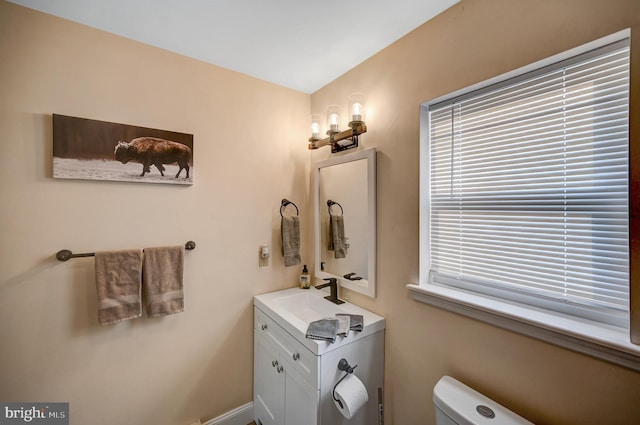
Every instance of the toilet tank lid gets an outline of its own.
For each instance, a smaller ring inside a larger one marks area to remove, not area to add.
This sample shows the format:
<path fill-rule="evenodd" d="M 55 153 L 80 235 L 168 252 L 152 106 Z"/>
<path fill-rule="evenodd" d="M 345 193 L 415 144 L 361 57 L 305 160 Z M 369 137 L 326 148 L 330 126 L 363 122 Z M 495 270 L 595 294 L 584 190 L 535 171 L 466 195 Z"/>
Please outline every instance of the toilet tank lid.
<path fill-rule="evenodd" d="M 481 424 L 502 425 L 533 425 L 533 424 L 485 396 L 453 378 L 448 376 L 443 376 L 438 382 L 434 388 L 433 399 L 435 406 L 441 410 L 455 421 L 461 425 L 477 425 Z M 495 416 L 492 420 L 480 412 L 490 416 L 492 411 Z M 490 411 L 484 408 L 478 408 L 478 406 L 484 406 L 489 407 Z"/>

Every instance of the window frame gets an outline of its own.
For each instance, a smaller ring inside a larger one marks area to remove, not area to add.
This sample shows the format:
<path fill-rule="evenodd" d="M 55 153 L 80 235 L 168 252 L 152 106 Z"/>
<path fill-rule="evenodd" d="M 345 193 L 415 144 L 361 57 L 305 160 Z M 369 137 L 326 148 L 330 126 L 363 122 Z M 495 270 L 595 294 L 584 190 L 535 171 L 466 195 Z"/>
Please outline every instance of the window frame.
<path fill-rule="evenodd" d="M 437 285 L 429 282 L 429 237 L 430 221 L 429 212 L 430 194 L 429 185 L 423 183 L 429 181 L 429 147 L 430 139 L 429 106 L 498 84 L 609 44 L 631 37 L 630 28 L 570 50 L 455 92 L 424 103 L 420 108 L 420 283 L 407 285 L 411 295 L 416 300 L 557 345 L 599 358 L 640 372 L 640 346 L 632 343 L 628 330 L 527 305 L 470 292 L 462 289 Z M 638 288 L 633 288 L 635 279 L 631 278 L 630 283 L 631 313 L 630 311 L 631 334 L 640 327 L 633 307 Z M 630 235 L 630 248 L 629 257 L 632 264 L 633 256 L 633 222 L 632 218 L 633 206 L 630 198 Z M 630 181 L 630 191 L 634 191 L 633 177 Z M 630 155 L 630 169 L 632 164 L 633 155 Z M 632 276 L 635 269 L 631 267 Z M 629 174 L 634 175 L 632 169 Z"/>

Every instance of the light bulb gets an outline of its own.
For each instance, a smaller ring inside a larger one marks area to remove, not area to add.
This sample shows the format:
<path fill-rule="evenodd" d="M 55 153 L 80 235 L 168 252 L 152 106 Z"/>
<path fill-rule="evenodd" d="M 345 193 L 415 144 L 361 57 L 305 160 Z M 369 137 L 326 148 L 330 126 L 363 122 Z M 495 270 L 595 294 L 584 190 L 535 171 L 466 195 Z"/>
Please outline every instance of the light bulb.
<path fill-rule="evenodd" d="M 352 121 L 361 121 L 362 119 L 362 105 L 359 103 L 353 103 L 352 106 L 351 110 L 352 116 Z"/>
<path fill-rule="evenodd" d="M 327 134 L 331 133 L 335 133 L 339 132 L 340 116 L 340 105 L 329 105 L 327 109 L 327 127 L 328 131 Z"/>
<path fill-rule="evenodd" d="M 318 114 L 311 114 L 310 117 L 311 134 L 311 138 L 314 140 L 319 140 L 320 130 L 320 122 L 322 118 L 322 116 Z"/>
<path fill-rule="evenodd" d="M 333 131 L 338 131 L 339 123 L 338 124 L 339 116 L 336 114 L 331 114 L 330 117 L 330 130 Z"/>
<path fill-rule="evenodd" d="M 319 138 L 320 128 L 319 123 L 315 122 L 311 123 L 312 138 L 317 139 Z"/>
<path fill-rule="evenodd" d="M 365 121 L 365 99 L 363 94 L 359 93 L 353 93 L 349 98 L 349 102 L 350 122 L 356 122 Z"/>

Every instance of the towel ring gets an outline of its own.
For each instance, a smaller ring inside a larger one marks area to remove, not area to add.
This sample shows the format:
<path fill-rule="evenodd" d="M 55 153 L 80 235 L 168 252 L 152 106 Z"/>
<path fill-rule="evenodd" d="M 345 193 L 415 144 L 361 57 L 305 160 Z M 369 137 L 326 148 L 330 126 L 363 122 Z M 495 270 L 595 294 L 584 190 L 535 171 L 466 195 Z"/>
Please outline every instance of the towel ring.
<path fill-rule="evenodd" d="M 327 203 L 328 208 L 328 212 L 330 216 L 333 215 L 331 211 L 331 207 L 334 205 L 335 205 L 339 206 L 341 211 L 341 215 L 344 215 L 344 212 L 342 206 L 337 202 L 330 200 L 328 200 Z"/>
<path fill-rule="evenodd" d="M 284 208 L 289 205 L 293 205 L 295 207 L 296 211 L 296 215 L 299 215 L 299 210 L 296 204 L 286 199 L 282 199 L 281 203 L 280 212 L 281 217 L 283 217 L 283 212 Z"/>

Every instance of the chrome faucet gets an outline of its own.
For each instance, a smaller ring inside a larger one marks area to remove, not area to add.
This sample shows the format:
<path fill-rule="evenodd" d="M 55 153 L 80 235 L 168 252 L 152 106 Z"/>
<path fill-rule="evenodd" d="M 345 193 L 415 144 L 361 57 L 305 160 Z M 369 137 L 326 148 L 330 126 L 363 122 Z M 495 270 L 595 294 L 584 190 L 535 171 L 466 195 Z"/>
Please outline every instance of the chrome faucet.
<path fill-rule="evenodd" d="M 339 299 L 338 298 L 338 283 L 336 278 L 326 278 L 322 279 L 329 282 L 324 284 L 314 286 L 317 290 L 330 286 L 330 295 L 323 297 L 327 300 L 336 304 L 341 304 L 345 302 Z"/>

